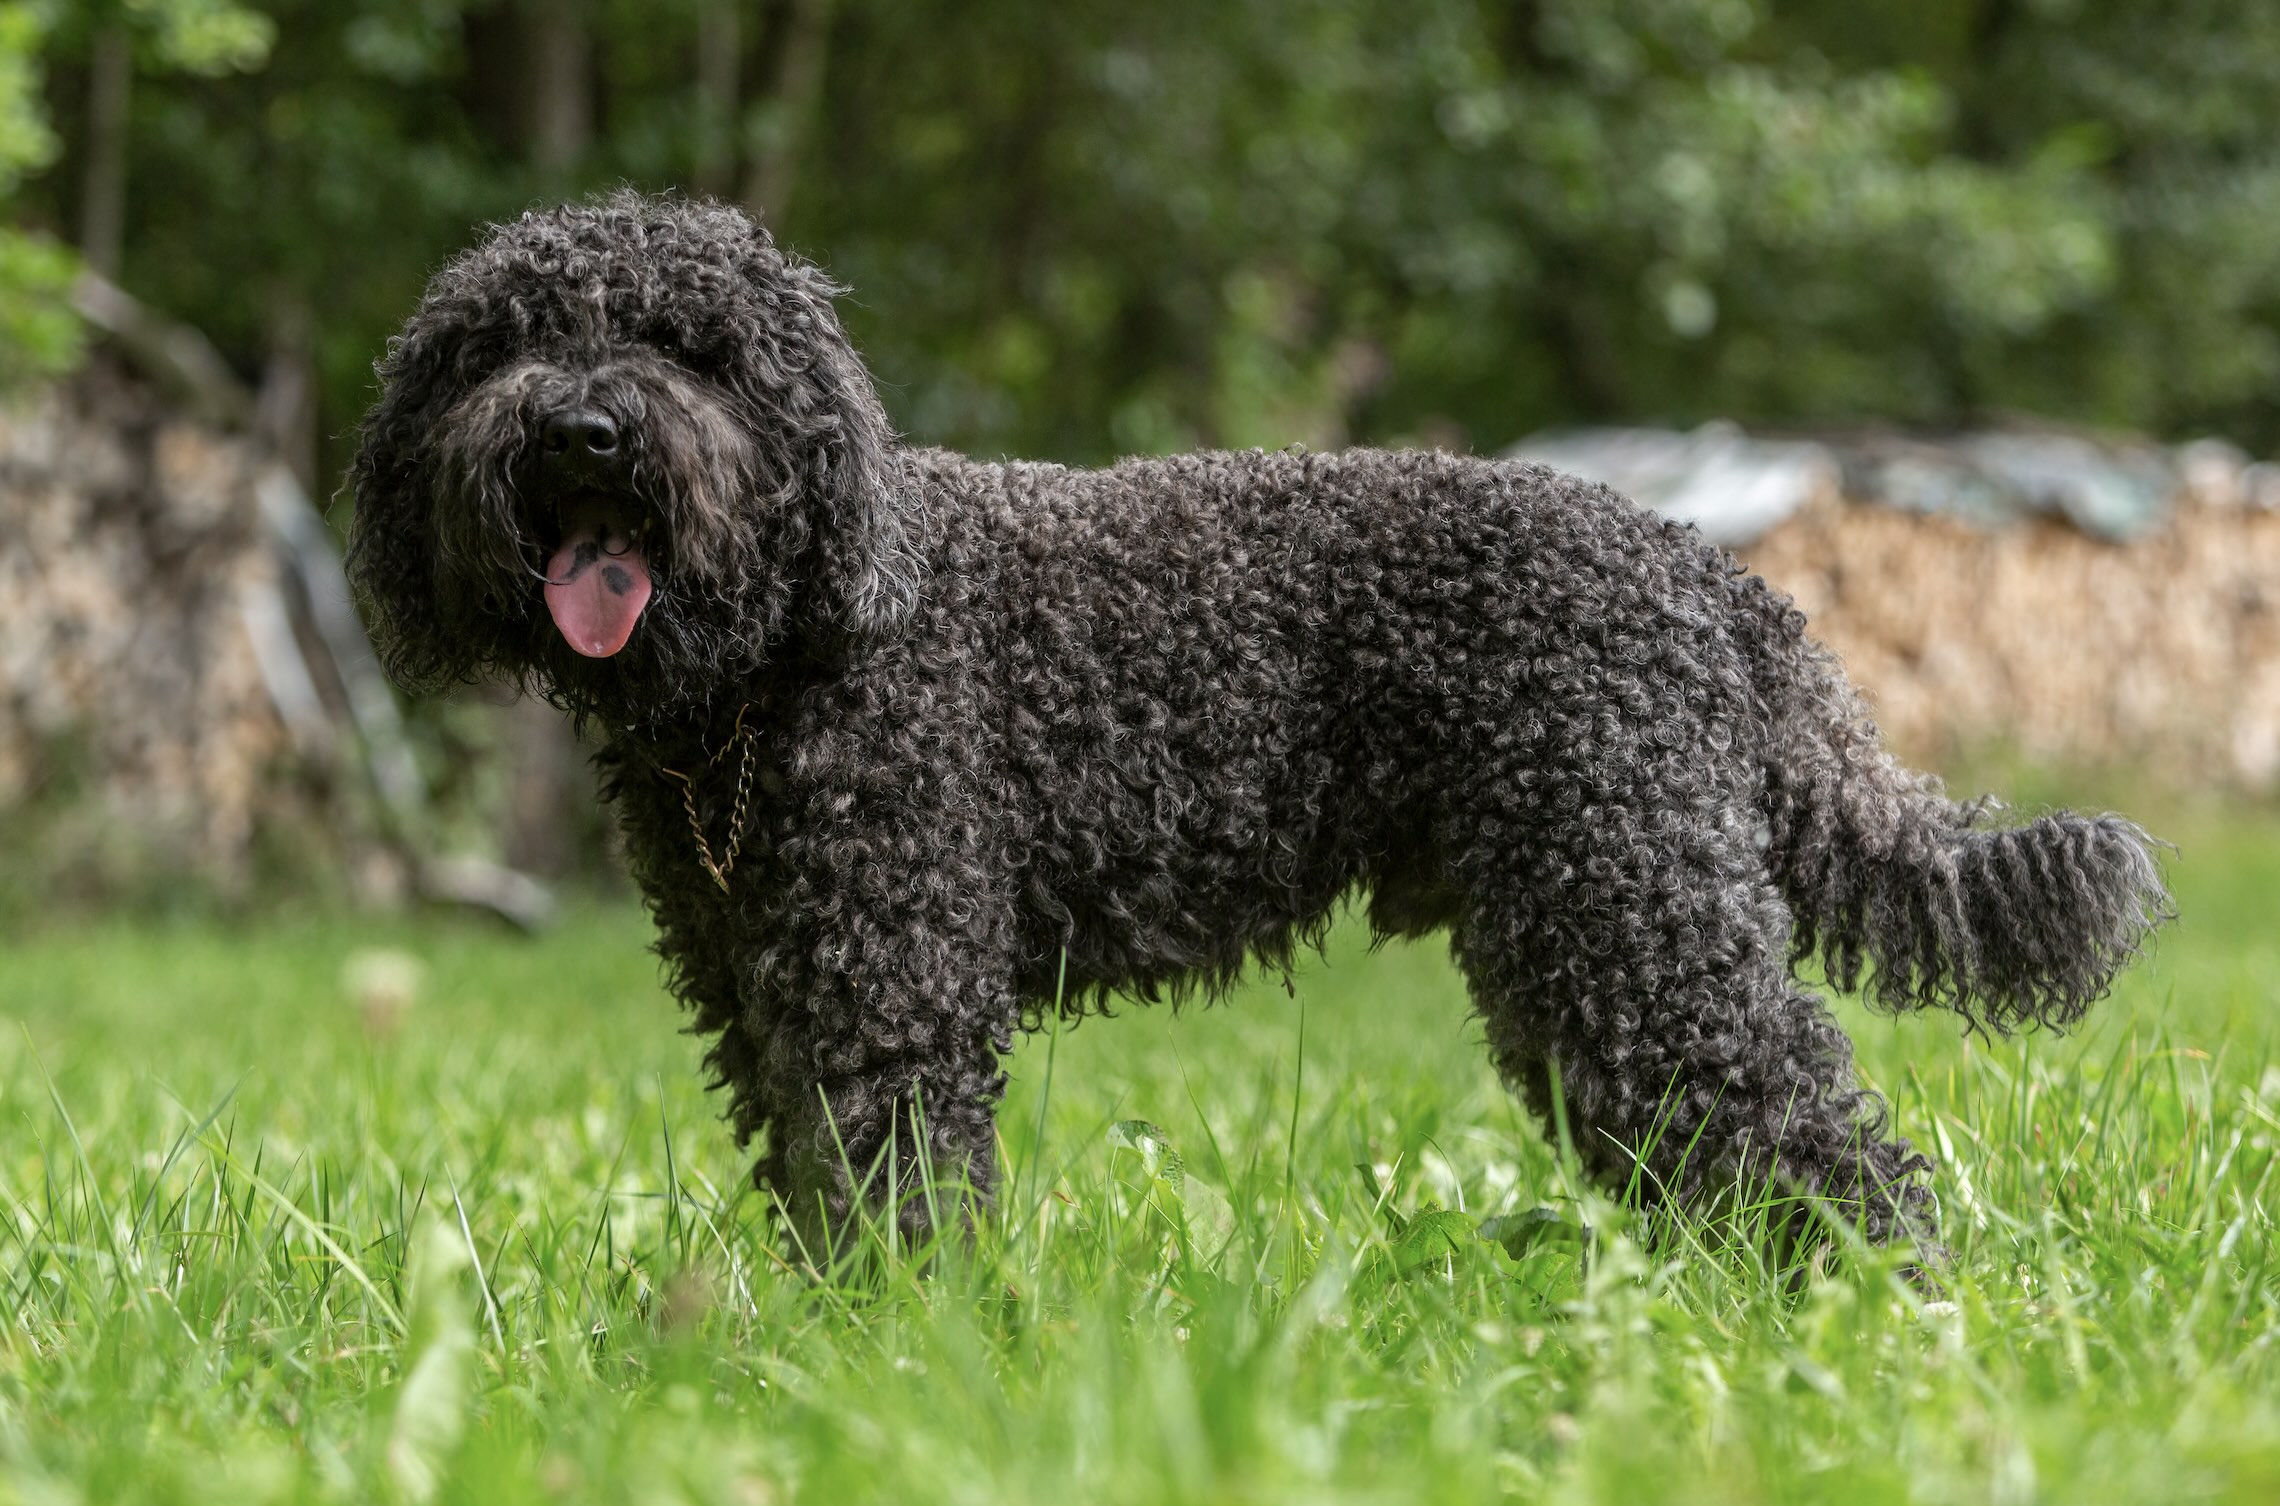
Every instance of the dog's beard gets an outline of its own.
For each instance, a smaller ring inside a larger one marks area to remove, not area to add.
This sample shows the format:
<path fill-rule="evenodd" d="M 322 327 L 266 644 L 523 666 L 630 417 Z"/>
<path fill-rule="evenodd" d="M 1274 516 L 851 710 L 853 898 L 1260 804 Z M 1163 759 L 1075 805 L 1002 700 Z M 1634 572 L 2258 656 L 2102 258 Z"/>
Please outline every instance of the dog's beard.
<path fill-rule="evenodd" d="M 557 698 L 587 706 L 641 696 L 657 704 L 691 698 L 718 671 L 757 656 L 767 615 L 753 616 L 747 598 L 768 595 L 761 523 L 788 507 L 795 485 L 759 452 L 728 396 L 659 357 L 631 353 L 582 370 L 543 361 L 508 367 L 476 387 L 441 421 L 432 447 L 435 560 L 441 595 L 474 603 L 510 648 L 507 665 Z M 534 440 L 542 416 L 576 406 L 604 413 L 617 427 L 625 457 L 604 485 L 583 474 L 548 478 Z"/>

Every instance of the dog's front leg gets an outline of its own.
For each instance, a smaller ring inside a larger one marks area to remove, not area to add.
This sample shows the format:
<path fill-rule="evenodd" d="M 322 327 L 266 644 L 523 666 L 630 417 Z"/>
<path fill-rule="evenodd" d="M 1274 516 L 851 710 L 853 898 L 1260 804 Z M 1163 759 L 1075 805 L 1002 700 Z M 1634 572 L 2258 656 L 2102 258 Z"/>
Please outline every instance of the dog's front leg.
<path fill-rule="evenodd" d="M 1011 1044 L 1005 1029 L 976 1020 L 925 1033 L 931 1042 L 926 1050 L 883 1050 L 827 1032 L 799 1042 L 780 1036 L 772 1050 L 803 1053 L 820 1066 L 802 1090 L 787 1083 L 770 1116 L 768 1149 L 755 1177 L 777 1194 L 805 1255 L 818 1262 L 861 1233 L 864 1219 L 904 1240 L 923 1240 L 939 1224 L 963 1223 L 990 1201 L 995 1181 L 994 1113 L 1005 1086 L 998 1055 Z"/>
<path fill-rule="evenodd" d="M 799 943 L 776 951 L 773 997 L 752 1013 L 769 1141 L 755 1178 L 778 1194 L 811 1259 L 842 1243 L 862 1217 L 875 1217 L 902 1236 L 923 1237 L 938 1224 L 962 1223 L 989 1200 L 995 1177 L 995 1110 L 1005 1087 L 1000 1055 L 1010 1049 L 1015 1018 L 1010 909 L 989 900 L 996 888 L 974 869 L 943 873 L 943 844 L 929 851 L 936 865 L 881 863 L 841 886 L 829 926 L 804 927 Z M 908 858 L 926 845 L 912 838 Z"/>

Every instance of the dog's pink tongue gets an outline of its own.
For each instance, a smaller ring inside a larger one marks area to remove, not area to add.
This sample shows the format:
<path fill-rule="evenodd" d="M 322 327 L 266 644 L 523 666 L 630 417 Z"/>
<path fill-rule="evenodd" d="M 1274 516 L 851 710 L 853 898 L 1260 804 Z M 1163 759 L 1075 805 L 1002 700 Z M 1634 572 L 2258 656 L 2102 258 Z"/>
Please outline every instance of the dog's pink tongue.
<path fill-rule="evenodd" d="M 630 537 L 598 523 L 585 523 L 573 528 L 549 562 L 544 596 L 556 626 L 570 646 L 580 654 L 598 659 L 613 656 L 624 647 L 652 593 L 652 580 L 643 555 Z"/>

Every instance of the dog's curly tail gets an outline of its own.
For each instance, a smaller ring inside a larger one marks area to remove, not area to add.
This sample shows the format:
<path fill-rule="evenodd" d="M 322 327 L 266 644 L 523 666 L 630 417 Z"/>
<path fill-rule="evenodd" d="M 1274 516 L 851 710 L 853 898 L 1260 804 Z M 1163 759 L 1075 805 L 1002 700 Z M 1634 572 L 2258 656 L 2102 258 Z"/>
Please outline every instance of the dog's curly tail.
<path fill-rule="evenodd" d="M 1802 614 L 1760 581 L 1747 615 L 1763 630 L 1757 657 L 1768 710 L 1767 811 L 1771 868 L 1794 913 L 1793 951 L 1798 961 L 1818 953 L 1832 983 L 1891 1010 L 1943 1006 L 1998 1034 L 2033 1023 L 2062 1028 L 2078 1019 L 2173 912 L 2149 835 L 2124 817 L 2051 813 L 2021 824 L 2002 824 L 1992 800 L 1958 804 L 1945 796 L 1937 780 L 1908 770 L 1882 748 L 1872 720 L 1832 654 L 1805 636 Z"/>

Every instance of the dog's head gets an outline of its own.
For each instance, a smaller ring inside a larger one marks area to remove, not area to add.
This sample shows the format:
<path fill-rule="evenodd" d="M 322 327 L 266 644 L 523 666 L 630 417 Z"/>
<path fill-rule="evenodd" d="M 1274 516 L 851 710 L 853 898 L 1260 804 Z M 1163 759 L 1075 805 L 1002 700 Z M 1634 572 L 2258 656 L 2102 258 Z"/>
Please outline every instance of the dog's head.
<path fill-rule="evenodd" d="M 893 438 L 871 382 L 833 310 L 834 285 L 732 207 L 620 193 L 600 202 L 525 214 L 442 268 L 378 368 L 383 391 L 365 422 L 351 474 L 355 503 L 348 568 L 388 671 L 410 689 L 499 674 L 550 692 L 565 703 L 630 718 L 707 696 L 719 681 L 756 669 L 789 638 L 848 645 L 888 633 L 909 610 L 919 582 L 916 556 L 893 471 Z"/>

